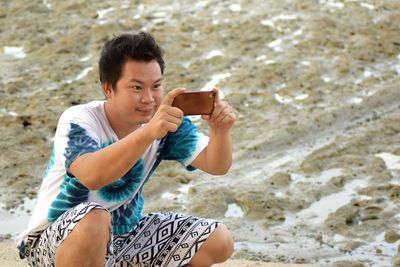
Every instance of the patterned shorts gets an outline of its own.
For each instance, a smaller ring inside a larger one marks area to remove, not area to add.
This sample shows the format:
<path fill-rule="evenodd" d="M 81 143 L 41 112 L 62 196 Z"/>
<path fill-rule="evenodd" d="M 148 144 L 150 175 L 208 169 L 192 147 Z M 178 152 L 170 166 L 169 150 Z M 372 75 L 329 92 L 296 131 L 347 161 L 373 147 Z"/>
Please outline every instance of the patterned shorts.
<path fill-rule="evenodd" d="M 118 267 L 141 266 L 184 266 L 188 264 L 196 252 L 212 232 L 221 223 L 215 220 L 199 218 L 172 213 L 153 213 L 145 216 L 141 219 L 136 227 L 130 231 L 122 235 L 112 236 L 111 229 L 110 232 L 112 242 L 109 243 L 104 267 L 118 266 Z M 106 209 L 96 203 L 84 202 L 66 212 L 44 231 L 35 233 L 28 236 L 23 244 L 20 248 L 20 254 L 22 258 L 27 258 L 30 266 L 47 267 L 54 265 L 55 252 L 57 248 L 67 237 L 72 231 L 76 224 L 89 212 L 94 209 Z"/>

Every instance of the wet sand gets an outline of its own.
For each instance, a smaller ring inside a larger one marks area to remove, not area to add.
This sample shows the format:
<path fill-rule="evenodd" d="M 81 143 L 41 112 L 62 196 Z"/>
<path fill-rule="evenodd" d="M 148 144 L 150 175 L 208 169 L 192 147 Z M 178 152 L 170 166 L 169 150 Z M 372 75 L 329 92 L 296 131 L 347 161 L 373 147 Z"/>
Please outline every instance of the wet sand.
<path fill-rule="evenodd" d="M 21 230 L 27 222 L 51 150 L 52 140 L 58 117 L 64 109 L 72 105 L 103 98 L 98 81 L 97 64 L 100 45 L 114 34 L 130 31 L 147 30 L 154 34 L 165 49 L 167 66 L 165 76 L 166 90 L 181 86 L 190 90 L 218 86 L 238 112 L 238 121 L 233 130 L 234 162 L 229 174 L 217 178 L 200 172 L 188 173 L 175 163 L 163 163 L 147 185 L 145 210 L 173 211 L 223 220 L 235 235 L 235 260 L 346 266 L 400 266 L 399 239 L 400 233 L 400 82 L 399 1 L 327 1 L 204 1 L 178 4 L 170 0 L 134 4 L 127 1 L 88 3 L 73 0 L 57 4 L 50 1 L 16 1 L 0 3 L 0 97 L 0 149 L 0 234 L 9 238 Z M 206 132 L 206 126 L 197 120 L 198 127 Z"/>

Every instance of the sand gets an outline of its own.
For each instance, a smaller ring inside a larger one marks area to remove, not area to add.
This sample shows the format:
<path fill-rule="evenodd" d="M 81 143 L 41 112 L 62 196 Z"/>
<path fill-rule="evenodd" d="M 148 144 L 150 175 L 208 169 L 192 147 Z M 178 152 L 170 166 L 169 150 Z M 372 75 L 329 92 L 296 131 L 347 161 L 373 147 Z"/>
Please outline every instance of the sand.
<path fill-rule="evenodd" d="M 24 261 L 20 260 L 13 242 L 11 241 L 4 241 L 0 243 L 0 267 L 26 267 L 29 265 Z M 222 264 L 218 264 L 213 266 L 224 267 L 314 267 L 317 265 L 299 264 L 293 264 L 271 263 L 261 262 L 257 261 L 241 260 L 230 260 Z"/>

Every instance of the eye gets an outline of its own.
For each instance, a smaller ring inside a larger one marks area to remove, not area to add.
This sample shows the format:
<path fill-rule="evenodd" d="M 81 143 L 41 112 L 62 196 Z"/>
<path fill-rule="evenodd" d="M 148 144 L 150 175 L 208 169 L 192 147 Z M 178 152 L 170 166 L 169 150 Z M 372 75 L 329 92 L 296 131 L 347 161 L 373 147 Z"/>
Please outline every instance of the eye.
<path fill-rule="evenodd" d="M 134 86 L 130 86 L 130 90 L 131 89 L 135 91 L 139 91 L 143 88 L 141 86 L 137 85 L 132 85 Z"/>
<path fill-rule="evenodd" d="M 155 84 L 153 87 L 154 90 L 157 90 L 162 88 L 162 84 Z"/>

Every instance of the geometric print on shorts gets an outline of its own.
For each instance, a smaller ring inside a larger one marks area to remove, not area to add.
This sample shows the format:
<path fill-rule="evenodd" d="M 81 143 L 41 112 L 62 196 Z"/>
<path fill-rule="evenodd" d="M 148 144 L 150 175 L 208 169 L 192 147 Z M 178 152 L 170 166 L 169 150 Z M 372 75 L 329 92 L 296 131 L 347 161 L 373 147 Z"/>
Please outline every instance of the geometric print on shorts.
<path fill-rule="evenodd" d="M 137 266 L 141 266 L 145 267 L 150 266 L 186 266 L 194 255 L 209 236 L 218 226 L 220 222 L 209 219 L 205 219 L 182 215 L 168 212 L 169 213 L 155 213 L 149 214 L 143 217 L 135 229 L 125 234 L 113 237 L 113 248 L 116 264 L 114 265 L 120 267 Z M 104 265 L 110 267 L 113 265 Z"/>

